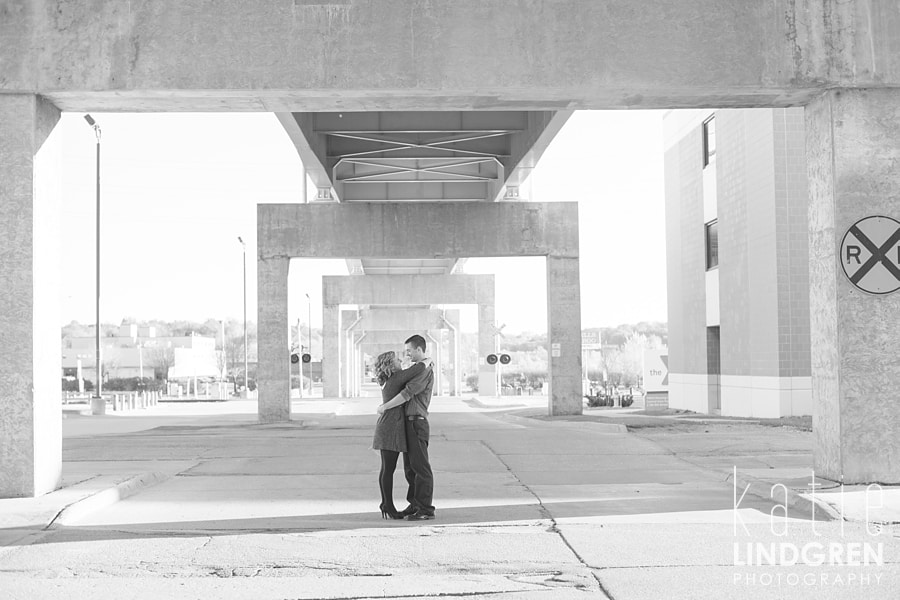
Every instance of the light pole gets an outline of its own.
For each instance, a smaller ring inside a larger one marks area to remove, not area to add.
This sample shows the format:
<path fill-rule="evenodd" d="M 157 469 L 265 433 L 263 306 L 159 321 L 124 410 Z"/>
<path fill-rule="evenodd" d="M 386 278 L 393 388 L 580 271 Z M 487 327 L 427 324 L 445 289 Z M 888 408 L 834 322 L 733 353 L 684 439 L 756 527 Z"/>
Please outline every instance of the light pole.
<path fill-rule="evenodd" d="M 310 297 L 308 293 L 305 294 L 308 302 L 308 348 L 308 352 L 311 358 L 312 353 L 311 348 L 311 301 Z M 310 387 L 309 394 L 312 398 L 312 362 L 310 357 L 309 369 L 310 381 Z M 302 362 L 301 365 L 301 389 L 303 384 L 302 377 Z"/>
<path fill-rule="evenodd" d="M 95 338 L 95 355 L 97 375 L 97 384 L 95 388 L 95 398 L 102 399 L 102 367 L 100 337 L 100 227 L 100 200 L 101 196 L 100 185 L 101 128 L 89 114 L 85 114 L 84 117 L 87 123 L 93 128 L 96 138 L 96 310 L 95 321 L 96 325 Z"/>
<path fill-rule="evenodd" d="M 244 398 L 249 397 L 249 382 L 248 359 L 248 342 L 247 319 L 247 299 L 246 276 L 246 244 L 239 235 L 237 240 L 241 243 L 243 252 L 243 315 L 244 345 L 245 389 Z"/>

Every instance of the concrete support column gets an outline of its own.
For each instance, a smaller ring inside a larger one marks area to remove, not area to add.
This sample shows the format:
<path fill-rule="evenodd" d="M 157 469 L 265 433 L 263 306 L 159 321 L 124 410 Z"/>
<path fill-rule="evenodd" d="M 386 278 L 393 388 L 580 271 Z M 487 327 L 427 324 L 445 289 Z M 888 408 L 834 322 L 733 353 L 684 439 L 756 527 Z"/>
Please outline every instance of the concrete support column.
<path fill-rule="evenodd" d="M 484 396 L 496 396 L 500 394 L 496 384 L 496 365 L 489 365 L 486 361 L 487 354 L 496 353 L 496 346 L 494 327 L 495 323 L 494 302 L 488 304 L 478 304 L 478 311 L 478 371 L 479 389 L 478 394 Z"/>
<path fill-rule="evenodd" d="M 360 386 L 363 368 L 362 363 L 362 355 L 359 341 L 360 337 L 356 334 L 351 334 L 351 338 L 352 344 L 351 348 L 352 368 L 350 372 L 351 376 L 348 397 L 358 397 L 360 394 Z"/>
<path fill-rule="evenodd" d="M 0 95 L 0 270 L 4 275 L 4 284 L 0 288 L 0 498 L 35 497 L 54 490 L 59 485 L 61 470 L 61 415 L 59 381 L 61 369 L 59 342 L 60 246 L 60 139 L 52 130 L 60 117 L 57 108 L 36 95 Z M 92 153 L 93 145 L 84 151 Z"/>
<path fill-rule="evenodd" d="M 430 355 L 434 362 L 434 376 L 433 395 L 442 395 L 443 383 L 442 371 L 443 371 L 441 346 L 440 343 L 440 330 L 435 331 L 431 331 L 426 334 L 429 341 L 429 345 L 432 349 Z"/>
<path fill-rule="evenodd" d="M 339 397 L 341 374 L 340 369 L 341 335 L 340 310 L 338 305 L 323 305 L 323 342 L 322 363 L 323 397 Z"/>
<path fill-rule="evenodd" d="M 339 367 L 340 377 L 340 383 L 339 397 L 353 397 L 355 393 L 355 387 L 353 383 L 356 364 L 355 355 L 356 343 L 358 335 L 357 328 L 360 313 L 356 310 L 341 310 L 340 315 L 340 338 L 341 350 L 340 355 L 341 359 Z"/>
<path fill-rule="evenodd" d="M 806 107 L 807 164 L 809 179 L 809 257 L 811 361 L 815 474 L 847 484 L 873 482 L 900 483 L 900 420 L 897 409 L 896 383 L 900 378 L 900 337 L 897 325 L 900 312 L 900 292 L 884 295 L 871 295 L 857 289 L 842 272 L 840 249 L 844 234 L 859 220 L 871 216 L 885 216 L 900 220 L 900 172 L 897 168 L 898 142 L 900 138 L 900 92 L 889 89 L 872 90 L 845 90 L 828 92 Z M 900 242 L 887 248 L 885 259 L 897 265 Z M 883 269 L 884 279 L 891 280 L 887 270 L 879 263 L 873 269 Z M 874 245 L 883 246 L 887 240 L 873 239 Z"/>
<path fill-rule="evenodd" d="M 460 393 L 460 367 L 459 344 L 459 319 L 454 319 L 448 318 L 448 320 L 455 328 L 450 330 L 448 349 L 452 363 L 452 376 L 450 384 L 449 392 L 451 396 L 458 396 Z"/>
<path fill-rule="evenodd" d="M 361 385 L 365 370 L 364 359 L 361 346 L 358 342 L 355 346 L 355 355 L 357 368 L 356 369 L 356 375 L 354 383 L 354 396 L 357 397 L 361 395 Z"/>
<path fill-rule="evenodd" d="M 288 356 L 290 345 L 288 330 L 288 284 L 289 258 L 259 258 L 258 263 L 258 387 L 258 412 L 260 423 L 290 422 L 290 363 Z"/>
<path fill-rule="evenodd" d="M 342 360 L 341 371 L 342 375 L 341 382 L 341 397 L 350 397 L 352 393 L 350 388 L 351 374 L 353 367 L 352 362 L 352 352 L 353 344 L 352 335 L 346 332 L 341 335 L 342 348 L 342 352 L 341 356 Z"/>
<path fill-rule="evenodd" d="M 549 411 L 551 415 L 563 415 L 582 414 L 583 408 L 581 379 L 582 375 L 579 259 L 575 257 L 562 257 L 548 256 L 546 260 L 547 264 L 547 292 L 549 361 L 550 383 Z"/>

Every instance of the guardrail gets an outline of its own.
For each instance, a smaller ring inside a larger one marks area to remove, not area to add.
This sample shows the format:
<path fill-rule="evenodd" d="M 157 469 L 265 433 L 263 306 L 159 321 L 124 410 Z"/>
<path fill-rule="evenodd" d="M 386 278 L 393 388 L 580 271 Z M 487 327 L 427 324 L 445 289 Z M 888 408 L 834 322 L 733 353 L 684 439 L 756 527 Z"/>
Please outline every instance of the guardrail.
<path fill-rule="evenodd" d="M 95 398 L 89 393 L 63 392 L 62 400 L 65 405 L 82 402 L 90 404 L 93 415 L 101 415 L 106 413 L 107 403 L 111 406 L 112 411 L 117 412 L 128 410 L 144 409 L 158 405 L 162 396 L 161 392 L 154 391 L 152 392 L 118 392 L 104 393 L 100 399 Z"/>

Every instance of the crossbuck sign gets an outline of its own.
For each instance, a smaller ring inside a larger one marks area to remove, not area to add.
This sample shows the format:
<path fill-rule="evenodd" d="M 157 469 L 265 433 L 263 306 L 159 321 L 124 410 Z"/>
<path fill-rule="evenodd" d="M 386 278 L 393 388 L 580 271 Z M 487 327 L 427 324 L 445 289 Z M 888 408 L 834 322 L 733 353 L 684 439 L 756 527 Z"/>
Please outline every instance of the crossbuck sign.
<path fill-rule="evenodd" d="M 858 221 L 848 229 L 842 241 L 840 252 L 840 260 L 843 271 L 851 283 L 857 288 L 869 294 L 884 295 L 892 293 L 900 289 L 900 222 L 890 217 L 882 216 L 869 216 Z"/>

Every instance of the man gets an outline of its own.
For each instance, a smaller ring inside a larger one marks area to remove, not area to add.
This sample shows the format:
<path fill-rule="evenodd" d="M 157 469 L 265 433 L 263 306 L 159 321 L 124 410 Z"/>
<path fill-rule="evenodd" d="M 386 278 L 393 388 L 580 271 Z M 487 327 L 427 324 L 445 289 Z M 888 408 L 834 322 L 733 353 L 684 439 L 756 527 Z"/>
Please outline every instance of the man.
<path fill-rule="evenodd" d="M 405 425 L 408 451 L 403 455 L 405 475 L 409 485 L 407 497 L 410 504 L 402 513 L 409 521 L 431 520 L 435 518 L 435 508 L 432 504 L 433 498 L 433 475 L 428 454 L 430 431 L 428 420 L 428 413 L 434 381 L 433 369 L 427 369 L 423 375 L 411 380 L 400 394 L 406 399 L 406 418 Z M 415 363 L 426 359 L 426 341 L 421 335 L 414 335 L 405 341 L 406 357 Z"/>

